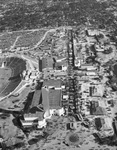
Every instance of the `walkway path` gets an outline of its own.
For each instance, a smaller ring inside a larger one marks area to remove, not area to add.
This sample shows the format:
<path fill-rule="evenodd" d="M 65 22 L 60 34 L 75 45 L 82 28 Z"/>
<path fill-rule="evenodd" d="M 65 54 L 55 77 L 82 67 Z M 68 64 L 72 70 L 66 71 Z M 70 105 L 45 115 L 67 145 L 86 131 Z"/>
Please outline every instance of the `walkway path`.
<path fill-rule="evenodd" d="M 15 47 L 16 43 L 21 36 L 18 36 L 13 44 L 13 46 L 12 44 L 9 50 L 10 51 Z"/>
<path fill-rule="evenodd" d="M 55 29 L 51 29 L 47 31 L 39 42 L 31 49 L 29 50 L 32 50 L 36 48 L 44 41 L 46 37 L 49 32 L 53 32 L 57 30 Z"/>

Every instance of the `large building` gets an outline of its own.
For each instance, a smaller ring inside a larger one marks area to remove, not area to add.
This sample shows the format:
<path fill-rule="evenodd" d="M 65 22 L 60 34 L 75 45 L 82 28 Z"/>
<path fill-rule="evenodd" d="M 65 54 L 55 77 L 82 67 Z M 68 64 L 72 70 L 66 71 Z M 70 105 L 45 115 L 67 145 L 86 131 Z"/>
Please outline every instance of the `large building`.
<path fill-rule="evenodd" d="M 36 107 L 40 104 L 42 93 L 42 91 L 40 90 L 36 90 L 34 94 L 30 108 Z"/>
<path fill-rule="evenodd" d="M 42 58 L 39 57 L 38 63 L 39 67 L 39 71 L 42 72 Z"/>
<path fill-rule="evenodd" d="M 53 114 L 57 113 L 58 115 L 62 115 L 61 114 L 63 111 L 62 105 L 61 104 L 62 92 L 61 88 L 62 90 L 61 85 L 61 80 L 55 80 L 49 79 L 51 80 L 48 80 L 43 83 L 42 92 L 42 100 L 43 98 L 42 102 L 45 113 L 45 118 L 51 116 Z"/>
<path fill-rule="evenodd" d="M 40 58 L 39 56 L 39 71 L 41 72 L 45 69 L 53 69 L 54 67 L 54 61 L 52 57 L 46 57 Z"/>

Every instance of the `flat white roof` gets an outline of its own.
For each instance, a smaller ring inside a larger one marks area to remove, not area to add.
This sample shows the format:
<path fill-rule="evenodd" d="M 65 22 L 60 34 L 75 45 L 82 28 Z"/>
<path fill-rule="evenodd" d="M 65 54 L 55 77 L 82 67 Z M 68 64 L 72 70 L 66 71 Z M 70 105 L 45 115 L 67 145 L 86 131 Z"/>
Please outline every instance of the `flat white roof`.
<path fill-rule="evenodd" d="M 33 121 L 39 118 L 37 117 L 24 117 L 25 121 Z"/>
<path fill-rule="evenodd" d="M 22 122 L 22 125 L 25 126 L 32 126 L 33 124 L 33 122 Z"/>

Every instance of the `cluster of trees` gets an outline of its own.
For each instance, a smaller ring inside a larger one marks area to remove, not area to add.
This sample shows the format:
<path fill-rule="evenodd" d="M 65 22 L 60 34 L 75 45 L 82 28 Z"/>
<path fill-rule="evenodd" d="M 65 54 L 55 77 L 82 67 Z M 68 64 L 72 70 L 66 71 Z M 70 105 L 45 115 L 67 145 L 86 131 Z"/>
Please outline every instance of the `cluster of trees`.
<path fill-rule="evenodd" d="M 33 3 L 29 5 L 25 4 L 27 0 L 25 0 L 25 3 L 21 2 L 16 5 L 13 4 L 9 4 L 6 11 L 3 15 L 5 16 L 0 18 L 0 31 L 2 31 L 6 29 L 6 28 L 10 30 L 29 29 L 33 28 L 44 27 L 52 26 L 52 27 L 65 25 L 76 26 L 87 23 L 87 18 L 92 25 L 97 25 L 101 28 L 105 28 L 107 26 L 115 26 L 114 23 L 114 17 L 110 11 L 107 11 L 108 6 L 109 7 L 108 3 L 104 2 L 100 4 L 100 3 L 95 0 L 52 0 L 54 1 L 46 0 L 37 0 L 37 3 Z"/>

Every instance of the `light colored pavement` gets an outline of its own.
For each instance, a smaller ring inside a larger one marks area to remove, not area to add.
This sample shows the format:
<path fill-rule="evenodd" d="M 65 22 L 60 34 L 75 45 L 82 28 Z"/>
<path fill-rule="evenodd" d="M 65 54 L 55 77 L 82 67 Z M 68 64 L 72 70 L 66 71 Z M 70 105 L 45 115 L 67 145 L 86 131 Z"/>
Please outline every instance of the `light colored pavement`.
<path fill-rule="evenodd" d="M 15 47 L 16 43 L 21 36 L 18 36 L 13 44 L 13 46 L 12 44 L 9 50 L 10 51 Z"/>
<path fill-rule="evenodd" d="M 53 32 L 57 30 L 54 29 L 51 29 L 47 31 L 44 35 L 42 39 L 31 49 L 29 50 L 32 50 L 36 48 L 44 41 L 46 37 L 49 32 Z"/>

